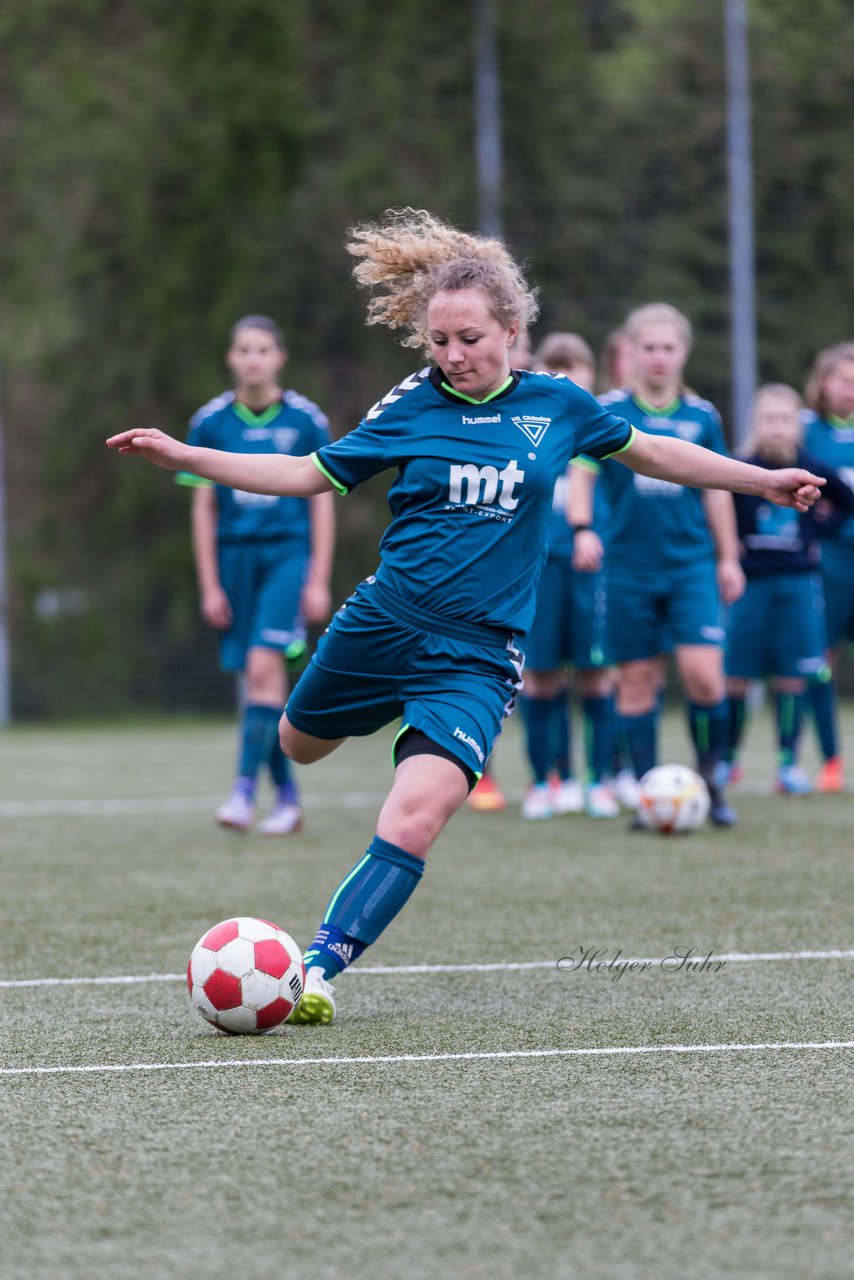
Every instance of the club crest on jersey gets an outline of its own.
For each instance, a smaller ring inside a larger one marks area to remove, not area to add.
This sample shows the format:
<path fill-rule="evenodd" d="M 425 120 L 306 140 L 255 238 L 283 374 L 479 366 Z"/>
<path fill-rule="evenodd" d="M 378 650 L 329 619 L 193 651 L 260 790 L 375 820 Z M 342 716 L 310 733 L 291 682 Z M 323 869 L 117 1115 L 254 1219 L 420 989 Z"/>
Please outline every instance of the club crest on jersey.
<path fill-rule="evenodd" d="M 550 417 L 531 415 L 512 416 L 512 422 L 535 446 L 539 445 L 552 421 Z"/>

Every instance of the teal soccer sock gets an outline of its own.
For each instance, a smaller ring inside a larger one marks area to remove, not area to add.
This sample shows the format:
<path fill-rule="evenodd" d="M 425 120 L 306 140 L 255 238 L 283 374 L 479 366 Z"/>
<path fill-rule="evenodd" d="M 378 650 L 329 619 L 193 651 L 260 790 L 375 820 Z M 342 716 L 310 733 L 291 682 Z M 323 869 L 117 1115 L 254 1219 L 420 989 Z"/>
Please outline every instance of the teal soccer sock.
<path fill-rule="evenodd" d="M 277 707 L 255 704 L 249 704 L 244 711 L 240 739 L 240 754 L 238 772 L 242 780 L 255 780 L 260 768 L 270 761 L 273 747 L 278 744 L 278 727 L 280 712 Z"/>
<path fill-rule="evenodd" d="M 797 758 L 802 715 L 803 694 L 778 692 L 775 695 L 775 705 L 778 739 L 778 763 L 782 766 L 794 764 Z"/>
<path fill-rule="evenodd" d="M 728 697 L 728 737 L 726 753 L 726 758 L 729 763 L 735 762 L 747 723 L 747 704 L 745 695 L 730 693 Z"/>
<path fill-rule="evenodd" d="M 838 735 L 836 720 L 836 687 L 829 667 L 824 667 L 817 677 L 810 681 L 807 691 L 807 697 L 815 724 L 823 760 L 835 758 L 839 754 Z"/>
<path fill-rule="evenodd" d="M 333 978 L 357 958 L 367 946 L 375 941 L 406 903 L 423 875 L 424 860 L 375 835 L 365 855 L 338 887 L 327 908 L 322 924 L 304 956 L 306 967 L 321 966 L 327 979 Z"/>
<path fill-rule="evenodd" d="M 601 782 L 609 771 L 614 753 L 614 698 L 610 695 L 603 696 L 587 696 L 582 699 L 582 709 L 585 727 L 586 761 L 589 781 L 594 784 Z"/>
<path fill-rule="evenodd" d="M 714 766 L 725 759 L 729 737 L 729 715 L 727 698 L 716 704 L 705 706 L 689 701 L 687 709 L 691 737 L 696 751 L 698 770 L 703 777 L 707 779 Z"/>
<path fill-rule="evenodd" d="M 520 700 L 526 732 L 526 747 L 535 784 L 545 784 L 551 769 L 555 766 L 561 778 L 571 777 L 571 760 L 569 714 L 566 694 L 562 692 L 551 699 L 526 696 Z"/>
<path fill-rule="evenodd" d="M 658 713 L 656 708 L 638 715 L 621 715 L 621 728 L 627 744 L 631 765 L 638 779 L 655 766 L 657 758 L 657 729 Z"/>

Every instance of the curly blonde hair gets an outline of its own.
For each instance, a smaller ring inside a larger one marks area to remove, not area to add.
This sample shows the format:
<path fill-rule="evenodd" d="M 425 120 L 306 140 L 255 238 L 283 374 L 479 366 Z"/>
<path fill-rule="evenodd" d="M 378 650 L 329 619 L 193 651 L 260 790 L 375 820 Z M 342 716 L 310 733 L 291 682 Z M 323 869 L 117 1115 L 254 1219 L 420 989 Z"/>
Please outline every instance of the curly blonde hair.
<path fill-rule="evenodd" d="M 368 303 L 367 324 L 382 324 L 393 330 L 406 330 L 402 345 L 430 353 L 426 311 L 433 296 L 441 290 L 481 289 L 488 299 L 491 313 L 505 329 L 515 322 L 524 330 L 536 319 L 538 308 L 535 291 L 528 286 L 522 271 L 501 240 L 465 233 L 425 211 L 408 208 L 387 210 L 380 220 L 349 229 L 346 250 L 359 261 L 352 271 L 359 285 L 377 291 Z"/>
<path fill-rule="evenodd" d="M 854 361 L 854 342 L 843 342 L 818 352 L 805 387 L 804 398 L 805 402 L 820 418 L 827 419 L 831 414 L 831 409 L 826 396 L 825 385 L 826 380 L 843 361 Z"/>

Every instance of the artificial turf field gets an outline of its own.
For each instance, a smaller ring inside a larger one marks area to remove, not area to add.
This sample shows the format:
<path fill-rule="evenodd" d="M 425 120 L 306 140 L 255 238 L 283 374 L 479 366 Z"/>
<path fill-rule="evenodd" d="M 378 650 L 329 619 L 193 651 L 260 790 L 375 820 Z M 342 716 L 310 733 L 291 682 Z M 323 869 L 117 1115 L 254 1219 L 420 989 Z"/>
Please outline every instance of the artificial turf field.
<path fill-rule="evenodd" d="M 215 829 L 210 813 L 227 786 L 235 743 L 232 723 L 179 721 L 161 724 L 14 729 L 0 736 L 0 858 L 4 907 L 0 949 L 0 1274 L 4 1280 L 204 1276 L 205 1280 L 310 1277 L 674 1277 L 851 1277 L 851 1188 L 854 1171 L 854 928 L 854 795 L 790 799 L 770 796 L 770 726 L 758 721 L 751 731 L 737 833 L 706 830 L 683 839 L 627 834 L 626 824 L 576 817 L 525 825 L 517 814 L 460 814 L 437 844 L 418 894 L 382 939 L 338 985 L 339 1019 L 330 1027 L 286 1028 L 262 1037 L 225 1038 L 191 1011 L 182 977 L 191 947 L 208 926 L 235 913 L 270 917 L 306 944 L 336 883 L 365 849 L 389 774 L 390 734 L 354 744 L 300 774 L 307 799 L 307 830 L 286 841 L 232 835 Z M 657 961 L 639 973 L 559 971 L 556 962 L 582 946 Z M 667 972 L 658 962 L 679 947 L 742 957 L 701 972 Z M 499 780 L 517 794 L 524 780 L 517 726 L 511 724 L 495 758 Z M 681 720 L 668 719 L 662 759 L 688 758 Z M 847 713 L 845 734 L 854 757 L 854 717 Z M 427 965 L 461 965 L 456 971 L 405 971 Z"/>

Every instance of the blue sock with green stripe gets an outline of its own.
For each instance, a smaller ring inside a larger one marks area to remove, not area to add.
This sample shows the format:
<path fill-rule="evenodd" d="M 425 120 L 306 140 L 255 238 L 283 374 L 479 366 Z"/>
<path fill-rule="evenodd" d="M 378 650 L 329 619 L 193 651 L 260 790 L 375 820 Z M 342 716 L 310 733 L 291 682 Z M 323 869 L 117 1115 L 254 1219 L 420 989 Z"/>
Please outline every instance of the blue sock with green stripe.
<path fill-rule="evenodd" d="M 799 693 L 775 691 L 775 706 L 778 741 L 778 763 L 782 766 L 794 764 L 797 759 L 804 696 Z"/>
<path fill-rule="evenodd" d="M 822 757 L 825 761 L 839 755 L 838 734 L 836 720 L 836 689 L 831 669 L 826 665 L 808 684 L 807 695 L 818 735 Z"/>
<path fill-rule="evenodd" d="M 696 751 L 698 772 L 707 780 L 717 764 L 725 759 L 728 746 L 730 728 L 728 702 L 725 698 L 717 704 L 703 705 L 689 701 L 687 707 L 691 738 Z"/>
<path fill-rule="evenodd" d="M 305 967 L 321 966 L 327 979 L 332 979 L 362 954 L 366 947 L 375 941 L 407 902 L 423 874 L 424 860 L 375 835 L 365 855 L 341 883 L 332 898 L 316 936 L 304 954 Z"/>

